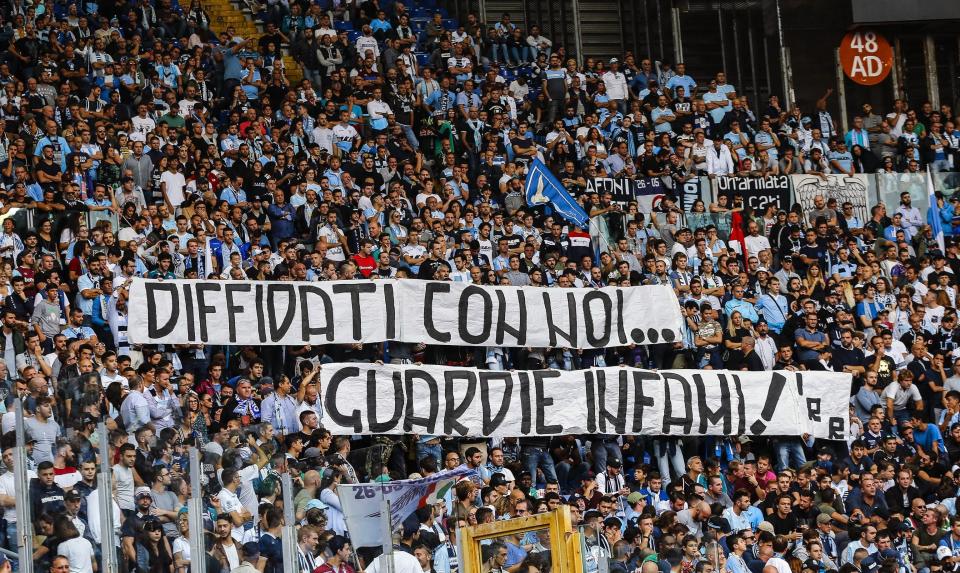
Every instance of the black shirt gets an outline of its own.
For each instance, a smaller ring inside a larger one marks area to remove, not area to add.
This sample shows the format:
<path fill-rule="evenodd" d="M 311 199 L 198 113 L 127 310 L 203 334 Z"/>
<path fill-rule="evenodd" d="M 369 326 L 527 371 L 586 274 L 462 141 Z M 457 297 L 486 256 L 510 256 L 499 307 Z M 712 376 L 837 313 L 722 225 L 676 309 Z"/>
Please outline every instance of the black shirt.
<path fill-rule="evenodd" d="M 774 512 L 766 517 L 766 521 L 770 522 L 773 525 L 775 534 L 780 535 L 785 535 L 797 530 L 797 518 L 793 510 L 785 518 L 781 518 L 775 510 Z"/>

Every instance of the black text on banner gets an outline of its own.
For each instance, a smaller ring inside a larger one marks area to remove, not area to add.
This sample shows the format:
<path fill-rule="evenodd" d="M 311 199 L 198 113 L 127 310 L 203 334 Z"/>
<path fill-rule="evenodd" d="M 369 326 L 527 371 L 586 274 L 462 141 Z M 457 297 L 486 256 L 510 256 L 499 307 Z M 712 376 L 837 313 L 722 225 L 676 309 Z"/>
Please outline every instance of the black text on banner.
<path fill-rule="evenodd" d="M 131 286 L 128 333 L 133 343 L 263 345 L 349 344 L 395 340 L 404 342 L 455 345 L 530 347 L 601 348 L 634 344 L 669 343 L 680 340 L 682 318 L 674 291 L 667 286 L 589 289 L 479 286 L 453 282 L 400 280 L 315 282 L 275 282 L 156 280 L 137 280 Z"/>
<path fill-rule="evenodd" d="M 827 439 L 845 438 L 852 376 L 843 373 L 801 372 L 655 371 L 617 367 L 572 371 L 543 370 L 510 372 L 422 365 L 331 364 L 322 366 L 321 375 L 325 427 L 337 434 L 418 434 L 479 437 L 579 434 L 660 435 L 765 435 L 798 436 L 804 434 Z"/>

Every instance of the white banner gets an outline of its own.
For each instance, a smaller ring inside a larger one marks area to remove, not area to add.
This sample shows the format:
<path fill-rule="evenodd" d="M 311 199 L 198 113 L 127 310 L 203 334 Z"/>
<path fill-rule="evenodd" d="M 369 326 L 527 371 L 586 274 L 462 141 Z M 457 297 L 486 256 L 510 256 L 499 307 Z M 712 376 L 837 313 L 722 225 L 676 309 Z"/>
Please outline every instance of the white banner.
<path fill-rule="evenodd" d="M 812 435 L 819 438 L 844 439 L 852 378 L 850 374 L 826 372 L 744 372 L 683 370 L 657 371 L 615 367 L 572 371 L 544 370 L 510 372 L 434 366 L 404 366 L 347 363 L 323 365 L 321 373 L 325 427 L 335 434 L 416 434 L 477 437 L 582 434 L 655 435 Z"/>
<path fill-rule="evenodd" d="M 868 203 L 868 174 L 857 174 L 850 176 L 839 174 L 833 174 L 822 176 L 809 174 L 791 176 L 796 197 L 796 202 L 800 204 L 805 214 L 815 210 L 814 199 L 818 196 L 822 196 L 825 202 L 831 198 L 837 199 L 839 215 L 842 215 L 842 203 L 849 201 L 853 206 L 854 215 L 859 218 L 861 225 L 866 224 L 870 219 Z"/>
<path fill-rule="evenodd" d="M 442 471 L 425 478 L 409 480 L 399 480 L 386 483 L 341 484 L 337 486 L 337 492 L 350 536 L 351 544 L 355 547 L 380 546 L 391 543 L 391 539 L 384 539 L 387 530 L 382 523 L 381 509 L 383 500 L 389 500 L 390 506 L 391 532 L 399 530 L 404 520 L 418 509 L 444 500 L 446 493 L 460 478 L 475 474 L 475 470 L 459 468 L 454 470 Z"/>
<path fill-rule="evenodd" d="M 597 289 L 475 286 L 456 282 L 401 280 L 314 282 L 277 282 L 158 280 L 137 279 L 131 287 L 128 331 L 131 342 L 157 344 L 287 345 L 368 343 L 390 340 L 414 343 L 483 346 L 593 348 L 680 341 L 682 318 L 675 293 L 668 285 Z"/>

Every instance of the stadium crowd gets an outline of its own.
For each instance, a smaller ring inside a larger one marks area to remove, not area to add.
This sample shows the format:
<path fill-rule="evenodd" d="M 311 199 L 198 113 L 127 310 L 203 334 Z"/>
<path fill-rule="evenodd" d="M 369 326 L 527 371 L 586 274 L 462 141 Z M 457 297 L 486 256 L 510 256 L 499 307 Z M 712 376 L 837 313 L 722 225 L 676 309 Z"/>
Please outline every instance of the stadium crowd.
<path fill-rule="evenodd" d="M 660 177 L 670 189 L 695 176 L 955 171 L 960 133 L 951 107 L 899 100 L 887 111 L 864 103 L 845 134 L 829 111 L 830 91 L 809 107 L 781 101 L 751 102 L 723 74 L 693 79 L 683 66 L 626 55 L 582 61 L 532 27 L 520 30 L 505 13 L 498 22 L 454 21 L 431 2 L 244 2 L 265 27 L 259 38 L 214 31 L 201 1 L 13 2 L 0 7 L 0 87 L 0 212 L 6 214 L 0 235 L 0 371 L 7 412 L 3 414 L 0 545 L 16 551 L 16 528 L 33 527 L 35 571 L 93 573 L 105 551 L 116 551 L 124 573 L 184 573 L 200 558 L 211 572 L 281 572 L 281 474 L 294 476 L 299 573 L 376 573 L 384 568 L 376 548 L 352 548 L 336 489 L 341 484 L 425 476 L 461 466 L 478 470 L 443 503 L 417 511 L 398 531 L 397 572 L 458 570 L 457 532 L 468 525 L 550 511 L 565 503 L 585 536 L 587 569 L 650 573 L 942 573 L 959 568 L 960 332 L 956 323 L 960 197 L 942 197 L 922 213 L 905 192 L 897 205 L 872 204 L 870 220 L 856 218 L 850 205 L 817 198 L 815 209 L 752 211 L 736 192 L 682 212 L 675 196 L 648 213 L 587 191 L 593 177 Z M 494 369 L 604 366 L 834 370 L 853 374 L 849 437 L 839 443 L 795 437 L 684 438 L 595 435 L 464 440 L 432 436 L 333 436 L 324 428 L 317 376 L 324 363 L 344 361 L 468 365 Z M 437 347 L 399 343 L 290 347 L 132 346 L 126 334 L 128 288 L 134 278 L 325 281 L 390 278 L 566 288 L 666 284 L 674 287 L 686 318 L 683 341 L 594 350 Z M 545 162 L 588 213 L 604 221 L 615 239 L 604 246 L 547 208 L 524 204 L 524 173 L 534 157 Z M 551 570 L 550 537 L 528 533 L 484 546 L 485 572 L 526 573 Z M 33 523 L 16 523 L 13 398 L 24 399 Z M 110 444 L 116 530 L 101 531 L 97 500 L 98 443 Z M 190 532 L 184 503 L 190 495 L 189 471 L 204 471 L 205 532 Z M 193 445 L 204 451 L 203 468 L 190 468 L 185 451 Z M 189 537 L 203 534 L 207 554 L 190 555 Z M 294 55 L 302 70 L 285 70 L 284 49 Z M 933 222 L 947 235 L 942 249 Z M 739 251 L 728 242 L 740 230 Z"/>

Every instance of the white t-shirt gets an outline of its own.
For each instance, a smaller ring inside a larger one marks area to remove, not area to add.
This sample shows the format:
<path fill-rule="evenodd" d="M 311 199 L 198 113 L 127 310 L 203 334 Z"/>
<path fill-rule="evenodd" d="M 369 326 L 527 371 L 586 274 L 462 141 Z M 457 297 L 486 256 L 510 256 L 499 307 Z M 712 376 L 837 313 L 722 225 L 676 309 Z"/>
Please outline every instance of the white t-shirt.
<path fill-rule="evenodd" d="M 912 384 L 907 390 L 903 389 L 898 382 L 892 382 L 885 387 L 882 393 L 884 400 L 888 399 L 893 399 L 894 407 L 895 410 L 901 410 L 907 407 L 909 400 L 920 401 L 922 398 L 917 386 Z"/>
<path fill-rule="evenodd" d="M 230 566 L 231 571 L 236 568 L 239 567 L 240 563 L 237 546 L 235 542 L 233 545 L 222 545 L 224 552 Z"/>
<path fill-rule="evenodd" d="M 338 123 L 332 128 L 332 132 L 339 146 L 345 151 L 351 148 L 356 137 L 358 137 L 358 131 L 350 124 L 345 125 Z"/>
<path fill-rule="evenodd" d="M 345 255 L 340 240 L 342 232 L 336 231 L 329 225 L 325 225 L 318 231 L 318 236 L 324 238 L 328 245 L 336 245 L 332 247 L 328 246 L 327 254 L 326 258 L 332 261 L 345 261 Z"/>
<path fill-rule="evenodd" d="M 221 514 L 228 514 L 234 512 L 241 512 L 244 508 L 237 495 L 225 488 L 219 492 L 217 496 L 220 502 L 221 510 Z M 242 541 L 244 529 L 242 525 L 238 527 L 233 527 L 231 535 L 235 542 Z"/>
<path fill-rule="evenodd" d="M 15 497 L 16 493 L 15 477 L 13 471 L 8 471 L 0 476 L 0 494 Z M 3 507 L 3 518 L 9 523 L 16 523 L 16 510 L 15 506 Z M 31 479 L 36 477 L 36 473 L 32 470 L 28 470 L 28 483 Z"/>
<path fill-rule="evenodd" d="M 175 539 L 172 545 L 172 551 L 175 557 L 176 553 L 181 553 L 181 558 L 187 561 L 190 561 L 190 542 L 185 537 L 181 536 Z"/>
<path fill-rule="evenodd" d="M 129 388 L 128 380 L 123 376 L 119 374 L 119 371 L 112 375 L 108 373 L 105 369 L 101 369 L 100 372 L 101 383 L 104 389 L 105 389 L 111 384 L 115 382 L 119 382 L 123 388 Z"/>
<path fill-rule="evenodd" d="M 239 475 L 241 480 L 241 485 L 239 491 L 239 498 L 243 507 L 253 515 L 257 515 L 260 502 L 253 485 L 253 481 L 260 476 L 260 469 L 255 465 L 248 465 L 239 471 Z"/>
<path fill-rule="evenodd" d="M 90 530 L 90 534 L 96 543 L 101 543 L 101 538 L 100 523 L 101 517 L 98 510 L 88 511 L 88 523 Z M 112 498 L 111 503 L 113 514 L 114 531 L 112 536 L 117 547 L 120 547 L 120 532 L 122 521 L 122 516 L 120 508 L 116 500 Z M 97 490 L 93 490 L 86 498 L 88 508 L 99 508 L 99 495 Z"/>
<path fill-rule="evenodd" d="M 416 557 L 403 551 L 394 550 L 393 555 L 394 573 L 422 573 L 422 569 Z M 366 573 L 386 573 L 388 570 L 388 563 L 386 555 L 380 555 L 369 564 L 365 570 Z"/>
<path fill-rule="evenodd" d="M 311 132 L 313 142 L 320 146 L 322 149 L 326 149 L 329 153 L 333 153 L 334 141 L 335 138 L 334 133 L 330 128 L 317 126 Z"/>
<path fill-rule="evenodd" d="M 761 235 L 755 237 L 749 235 L 744 238 L 744 242 L 747 250 L 748 256 L 758 256 L 759 253 L 764 250 L 769 250 L 771 247 L 768 239 Z"/>
<path fill-rule="evenodd" d="M 145 142 L 147 134 L 155 130 L 156 124 L 154 120 L 149 117 L 143 118 L 136 116 L 131 120 L 133 129 L 129 135 L 130 141 L 136 141 Z"/>
<path fill-rule="evenodd" d="M 14 336 L 5 336 L 5 346 L 3 350 L 3 357 L 8 368 L 11 366 L 15 367 L 16 363 L 16 353 L 14 343 Z"/>
<path fill-rule="evenodd" d="M 178 208 L 185 200 L 184 189 L 186 182 L 184 175 L 178 172 L 165 171 L 161 176 L 161 185 L 166 183 L 166 193 L 170 202 L 174 208 Z"/>
<path fill-rule="evenodd" d="M 416 196 L 415 201 L 416 205 L 424 205 L 429 197 L 435 197 L 438 201 L 442 200 L 440 196 L 434 193 L 421 192 Z"/>
<path fill-rule="evenodd" d="M 70 573 L 93 573 L 93 569 L 92 560 L 94 556 L 93 548 L 90 542 L 86 539 L 82 537 L 77 537 L 60 543 L 57 548 L 57 554 L 68 558 L 70 566 Z"/>

